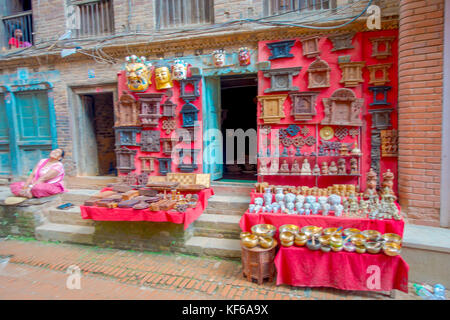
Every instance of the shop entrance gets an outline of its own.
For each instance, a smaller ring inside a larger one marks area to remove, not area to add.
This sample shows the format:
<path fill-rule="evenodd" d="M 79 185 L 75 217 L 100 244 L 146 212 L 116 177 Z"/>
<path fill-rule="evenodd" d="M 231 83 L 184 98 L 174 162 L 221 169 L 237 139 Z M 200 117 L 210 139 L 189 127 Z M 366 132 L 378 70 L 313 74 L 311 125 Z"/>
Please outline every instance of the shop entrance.
<path fill-rule="evenodd" d="M 242 129 L 242 131 L 250 134 L 253 129 L 256 137 L 257 121 L 257 74 L 242 75 L 224 76 L 220 78 L 221 102 L 220 126 L 223 138 L 223 155 L 224 159 L 223 172 L 223 180 L 248 180 L 252 181 L 256 180 L 257 167 L 256 164 L 256 143 L 252 143 L 249 137 L 239 139 L 235 137 L 234 150 L 234 155 L 232 158 L 227 152 L 227 141 L 230 137 L 227 133 L 227 129 L 236 130 Z M 245 144 L 245 154 L 243 155 L 238 153 L 238 144 Z M 231 164 L 229 160 L 233 160 Z"/>
<path fill-rule="evenodd" d="M 104 93 L 98 93 L 78 94 L 80 105 L 78 117 L 78 146 L 78 159 L 79 175 L 99 176 L 117 175 L 115 149 L 114 121 L 113 92 L 106 92 Z"/>

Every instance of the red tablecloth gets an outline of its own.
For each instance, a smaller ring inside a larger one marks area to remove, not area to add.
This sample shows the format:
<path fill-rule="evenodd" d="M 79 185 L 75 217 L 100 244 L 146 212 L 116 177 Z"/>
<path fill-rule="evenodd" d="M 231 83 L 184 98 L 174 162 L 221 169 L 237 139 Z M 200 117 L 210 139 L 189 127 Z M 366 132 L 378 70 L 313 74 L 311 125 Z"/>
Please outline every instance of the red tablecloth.
<path fill-rule="evenodd" d="M 196 220 L 203 212 L 207 206 L 207 201 L 214 193 L 212 188 L 202 190 L 198 193 L 199 197 L 199 200 L 196 208 L 188 208 L 186 212 L 166 211 L 151 211 L 147 209 L 142 210 L 138 210 L 130 208 L 113 208 L 115 209 L 91 206 L 80 206 L 81 210 L 81 215 L 83 219 L 90 219 L 98 221 L 141 221 L 164 222 L 170 222 L 180 224 L 184 224 L 184 229 L 186 230 L 190 224 Z"/>
<path fill-rule="evenodd" d="M 277 285 L 284 284 L 295 286 L 316 287 L 331 287 L 346 290 L 371 291 L 389 291 L 397 289 L 408 293 L 408 277 L 409 265 L 399 256 L 391 257 L 382 253 L 378 254 L 361 254 L 342 251 L 325 253 L 321 251 L 312 251 L 304 247 L 280 247 L 275 259 L 275 264 L 277 271 Z"/>

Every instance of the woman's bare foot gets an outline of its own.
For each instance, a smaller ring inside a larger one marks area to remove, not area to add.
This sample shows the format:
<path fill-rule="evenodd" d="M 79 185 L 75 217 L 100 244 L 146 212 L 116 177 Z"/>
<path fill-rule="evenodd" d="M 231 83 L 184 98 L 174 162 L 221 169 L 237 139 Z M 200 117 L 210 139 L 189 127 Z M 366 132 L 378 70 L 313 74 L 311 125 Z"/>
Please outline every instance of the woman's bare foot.
<path fill-rule="evenodd" d="M 19 195 L 25 197 L 29 199 L 33 198 L 32 194 L 31 193 L 30 189 L 26 189 L 21 191 L 20 191 Z"/>

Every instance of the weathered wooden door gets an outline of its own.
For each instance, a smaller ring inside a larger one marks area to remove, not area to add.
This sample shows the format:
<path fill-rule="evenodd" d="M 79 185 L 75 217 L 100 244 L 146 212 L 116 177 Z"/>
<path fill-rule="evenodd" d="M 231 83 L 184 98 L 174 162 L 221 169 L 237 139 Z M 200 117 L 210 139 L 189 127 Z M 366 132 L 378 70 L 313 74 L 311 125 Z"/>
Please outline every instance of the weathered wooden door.
<path fill-rule="evenodd" d="M 223 174 L 223 138 L 220 129 L 220 78 L 206 77 L 203 84 L 203 139 L 203 172 L 211 174 L 211 179 L 216 180 L 222 178 Z"/>
<path fill-rule="evenodd" d="M 0 176 L 5 175 L 11 175 L 12 172 L 9 143 L 10 145 L 9 132 L 9 123 L 6 110 L 6 105 L 4 100 L 6 95 L 0 93 Z"/>

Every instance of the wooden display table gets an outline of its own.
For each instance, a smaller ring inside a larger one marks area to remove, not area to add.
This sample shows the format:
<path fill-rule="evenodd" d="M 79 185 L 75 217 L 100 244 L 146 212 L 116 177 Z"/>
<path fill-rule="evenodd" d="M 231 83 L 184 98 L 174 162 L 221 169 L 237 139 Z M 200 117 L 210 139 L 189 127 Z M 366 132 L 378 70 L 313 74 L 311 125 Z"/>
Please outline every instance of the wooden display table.
<path fill-rule="evenodd" d="M 265 249 L 258 246 L 252 248 L 248 248 L 242 245 L 241 246 L 242 258 L 243 276 L 247 278 L 247 280 L 251 282 L 253 279 L 257 279 L 258 284 L 263 284 L 264 279 L 268 279 L 269 283 L 273 281 L 275 274 L 275 267 L 274 260 L 276 252 L 277 242 L 276 244 L 276 240 L 272 248 Z"/>

